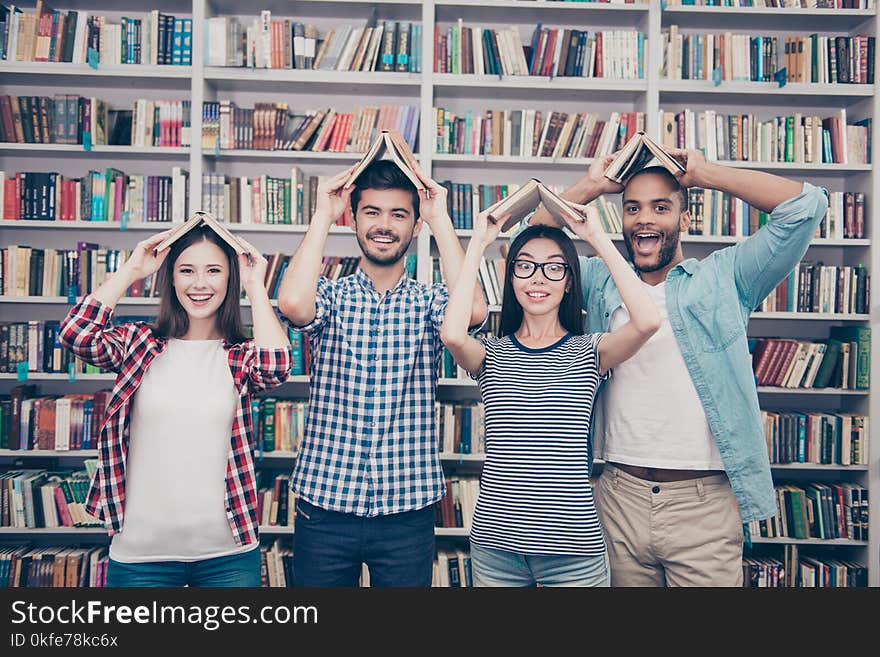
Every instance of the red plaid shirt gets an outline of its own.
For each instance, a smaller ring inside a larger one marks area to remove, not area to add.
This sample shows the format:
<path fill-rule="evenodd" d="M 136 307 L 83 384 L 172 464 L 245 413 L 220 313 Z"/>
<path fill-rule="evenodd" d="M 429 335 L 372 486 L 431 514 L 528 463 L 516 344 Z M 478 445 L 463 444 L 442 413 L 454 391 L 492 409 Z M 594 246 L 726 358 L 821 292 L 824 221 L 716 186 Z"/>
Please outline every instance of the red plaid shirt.
<path fill-rule="evenodd" d="M 129 421 L 132 400 L 150 363 L 165 347 L 167 341 L 154 335 L 150 325 L 139 322 L 112 326 L 112 309 L 89 296 L 73 307 L 60 327 L 61 344 L 86 362 L 114 371 L 117 375 L 98 441 L 99 463 L 87 496 L 86 511 L 104 522 L 111 536 L 122 530 L 125 504 L 126 457 L 129 444 Z M 230 369 L 239 397 L 233 427 L 226 476 L 226 512 L 234 539 L 239 546 L 258 541 L 257 489 L 253 457 L 254 442 L 250 400 L 252 392 L 278 386 L 288 378 L 292 358 L 290 349 L 266 349 L 256 347 L 251 339 L 241 344 L 224 344 Z"/>

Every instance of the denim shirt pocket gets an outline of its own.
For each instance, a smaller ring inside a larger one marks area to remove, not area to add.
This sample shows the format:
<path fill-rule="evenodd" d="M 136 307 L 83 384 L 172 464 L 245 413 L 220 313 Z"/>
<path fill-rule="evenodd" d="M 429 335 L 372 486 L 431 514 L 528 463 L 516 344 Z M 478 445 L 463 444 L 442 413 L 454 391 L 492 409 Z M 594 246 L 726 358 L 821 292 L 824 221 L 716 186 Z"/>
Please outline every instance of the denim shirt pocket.
<path fill-rule="evenodd" d="M 719 352 L 727 350 L 730 346 L 745 330 L 737 304 L 729 299 L 721 292 L 718 296 L 694 301 L 687 305 L 685 321 L 695 345 L 703 352 Z"/>
<path fill-rule="evenodd" d="M 611 315 L 617 305 L 614 298 L 616 292 L 612 290 L 610 296 L 604 285 L 594 285 L 589 292 L 589 297 L 587 301 L 587 331 L 591 333 L 608 331 L 611 323 Z M 614 307 L 609 307 L 610 303 Z"/>

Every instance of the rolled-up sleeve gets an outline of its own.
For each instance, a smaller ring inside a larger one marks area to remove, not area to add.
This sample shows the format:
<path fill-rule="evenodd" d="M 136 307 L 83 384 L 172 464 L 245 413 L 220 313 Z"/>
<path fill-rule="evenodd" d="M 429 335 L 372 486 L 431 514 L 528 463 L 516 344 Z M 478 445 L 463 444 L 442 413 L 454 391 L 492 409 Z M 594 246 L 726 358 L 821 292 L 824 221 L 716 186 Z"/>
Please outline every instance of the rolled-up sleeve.
<path fill-rule="evenodd" d="M 264 390 L 276 387 L 284 383 L 289 377 L 292 364 L 292 350 L 290 346 L 283 348 L 264 348 L 255 346 L 251 343 L 249 351 L 248 376 L 251 390 Z"/>
<path fill-rule="evenodd" d="M 333 302 L 335 287 L 334 282 L 325 277 L 321 276 L 318 281 L 315 300 L 315 316 L 312 321 L 303 326 L 298 326 L 289 319 L 283 316 L 281 318 L 284 323 L 291 328 L 301 332 L 307 335 L 315 335 L 321 332 L 332 314 Z"/>
<path fill-rule="evenodd" d="M 751 237 L 735 247 L 734 268 L 736 287 L 742 303 L 753 310 L 798 264 L 806 252 L 820 222 L 827 210 L 828 202 L 826 190 L 805 182 L 801 193 L 777 206 L 771 213 L 770 221 Z"/>

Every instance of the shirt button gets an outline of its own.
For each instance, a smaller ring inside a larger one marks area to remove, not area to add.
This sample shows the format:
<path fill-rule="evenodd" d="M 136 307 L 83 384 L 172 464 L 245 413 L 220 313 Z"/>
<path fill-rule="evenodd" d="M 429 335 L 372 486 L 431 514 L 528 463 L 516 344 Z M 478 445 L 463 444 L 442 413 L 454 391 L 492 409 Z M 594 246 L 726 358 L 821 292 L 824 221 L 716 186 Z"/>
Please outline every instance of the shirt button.
<path fill-rule="evenodd" d="M 652 488 L 652 492 L 655 494 L 656 494 L 660 493 L 660 489 L 661 490 L 659 486 L 655 486 Z"/>
<path fill-rule="evenodd" d="M 378 422 L 377 421 L 373 421 L 371 426 L 375 428 L 378 426 Z"/>

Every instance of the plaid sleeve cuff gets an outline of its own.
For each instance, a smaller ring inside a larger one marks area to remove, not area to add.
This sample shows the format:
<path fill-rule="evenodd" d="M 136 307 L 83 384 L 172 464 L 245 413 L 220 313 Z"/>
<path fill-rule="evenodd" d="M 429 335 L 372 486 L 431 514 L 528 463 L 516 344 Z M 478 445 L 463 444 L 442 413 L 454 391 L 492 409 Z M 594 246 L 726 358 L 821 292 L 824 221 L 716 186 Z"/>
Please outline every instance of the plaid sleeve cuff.
<path fill-rule="evenodd" d="M 294 330 L 307 334 L 313 334 L 320 330 L 326 324 L 333 302 L 334 282 L 321 275 L 318 280 L 315 298 L 315 316 L 309 323 L 302 326 L 298 326 L 288 318 L 282 316 L 285 325 Z"/>
<path fill-rule="evenodd" d="M 283 348 L 265 348 L 253 346 L 253 358 L 250 373 L 250 379 L 260 389 L 264 389 L 276 387 L 284 383 L 289 377 L 292 364 L 292 350 L 290 346 Z"/>
<path fill-rule="evenodd" d="M 296 325 L 293 321 L 281 314 L 281 318 L 285 325 L 292 329 L 306 334 L 313 333 L 324 325 L 327 313 L 324 306 L 318 298 L 316 298 L 315 311 L 315 316 L 312 321 L 305 325 L 301 326 Z"/>
<path fill-rule="evenodd" d="M 71 314 L 85 321 L 104 326 L 110 323 L 114 312 L 112 308 L 90 295 L 88 295 L 76 304 L 71 311 Z"/>

